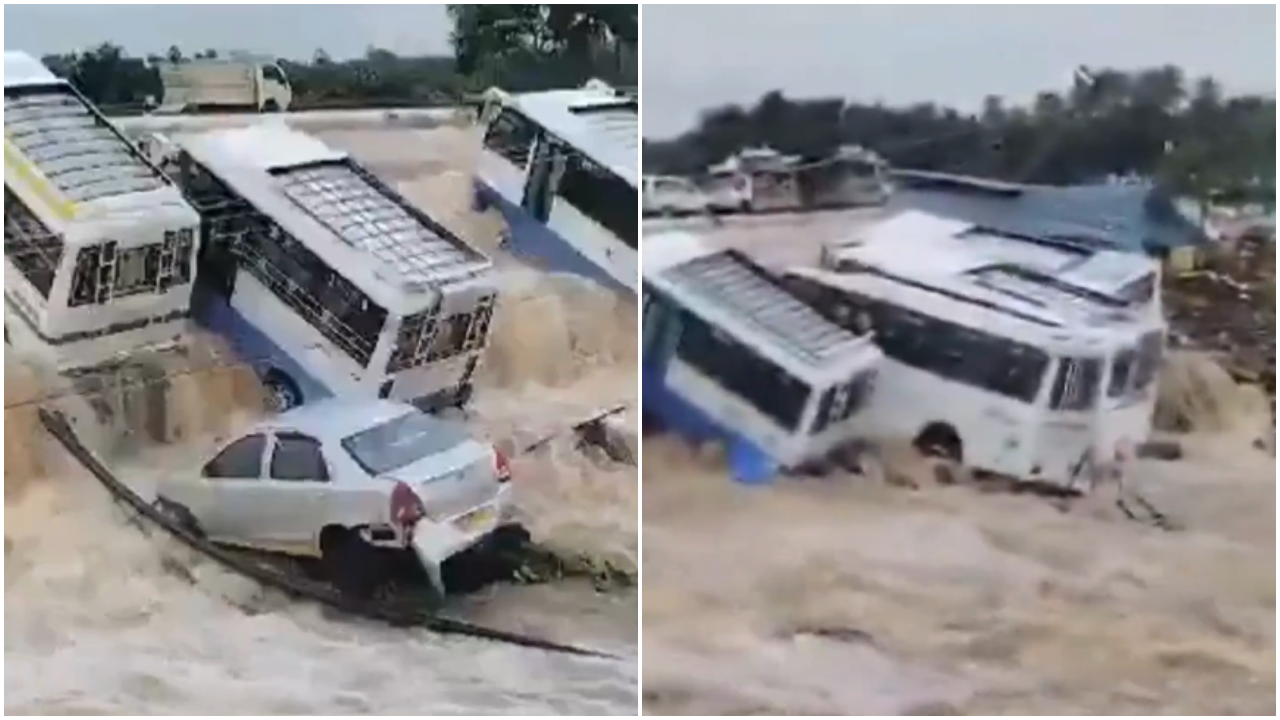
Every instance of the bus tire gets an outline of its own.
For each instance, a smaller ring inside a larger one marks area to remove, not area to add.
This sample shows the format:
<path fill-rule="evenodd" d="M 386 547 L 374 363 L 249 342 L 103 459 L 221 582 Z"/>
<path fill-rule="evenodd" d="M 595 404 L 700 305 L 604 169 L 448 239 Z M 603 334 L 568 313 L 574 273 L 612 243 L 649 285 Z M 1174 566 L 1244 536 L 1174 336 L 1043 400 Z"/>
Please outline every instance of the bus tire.
<path fill-rule="evenodd" d="M 935 464 L 934 473 L 936 482 L 945 485 L 955 484 L 960 478 L 959 473 L 963 460 L 963 443 L 957 431 L 951 425 L 941 422 L 933 422 L 923 428 L 912 443 L 915 448 L 922 456 L 942 461 Z"/>
<path fill-rule="evenodd" d="M 335 525 L 323 528 L 320 537 L 321 562 L 328 579 L 345 595 L 355 599 L 366 600 L 372 597 L 385 578 L 382 572 L 384 566 L 378 550 L 365 542 L 355 530 Z"/>
<path fill-rule="evenodd" d="M 280 414 L 303 404 L 303 396 L 296 383 L 285 373 L 276 369 L 272 369 L 265 374 L 263 384 L 266 395 L 266 403 L 268 410 Z"/>

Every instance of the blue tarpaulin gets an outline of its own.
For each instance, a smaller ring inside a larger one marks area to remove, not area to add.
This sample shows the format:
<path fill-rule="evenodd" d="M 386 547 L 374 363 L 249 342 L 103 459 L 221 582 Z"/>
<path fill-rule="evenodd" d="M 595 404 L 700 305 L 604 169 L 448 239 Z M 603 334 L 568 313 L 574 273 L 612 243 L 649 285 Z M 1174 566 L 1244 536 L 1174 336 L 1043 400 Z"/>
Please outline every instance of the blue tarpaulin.
<path fill-rule="evenodd" d="M 899 170 L 892 173 L 899 187 L 890 204 L 891 208 L 914 209 L 1015 233 L 1040 236 L 1084 236 L 1118 249 L 1162 255 L 1171 249 L 1204 243 L 1206 239 L 1198 226 L 1178 212 L 1169 196 L 1152 184 L 1052 186 L 1021 185 L 941 173 Z"/>

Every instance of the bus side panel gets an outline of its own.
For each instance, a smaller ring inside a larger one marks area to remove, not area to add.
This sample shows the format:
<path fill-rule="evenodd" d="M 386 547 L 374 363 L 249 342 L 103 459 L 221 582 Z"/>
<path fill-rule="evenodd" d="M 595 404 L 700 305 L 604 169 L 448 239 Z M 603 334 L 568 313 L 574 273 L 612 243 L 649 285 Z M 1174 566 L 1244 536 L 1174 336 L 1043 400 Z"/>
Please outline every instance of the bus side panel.
<path fill-rule="evenodd" d="M 198 305 L 195 317 L 199 323 L 231 344 L 232 349 L 243 362 L 252 366 L 260 377 L 273 368 L 284 372 L 294 380 L 306 402 L 334 395 L 330 388 L 285 351 L 264 329 L 271 326 L 260 326 L 258 315 L 270 304 L 281 306 L 280 302 L 268 294 L 256 280 L 246 273 L 238 271 L 236 281 L 236 299 L 230 302 L 221 297 L 205 296 Z M 242 310 L 247 306 L 254 310 L 252 319 Z M 257 293 L 246 287 L 251 285 L 256 286 Z M 252 296 L 253 300 L 246 302 L 246 295 Z"/>
<path fill-rule="evenodd" d="M 928 425 L 937 422 L 949 424 L 960 434 L 966 463 L 985 470 L 1017 476 L 1025 475 L 1030 469 L 1030 459 L 1034 449 L 1034 439 L 1027 429 L 1033 427 L 1030 406 L 972 389 L 955 381 L 946 380 L 891 359 L 884 359 L 880 368 L 869 406 L 855 417 L 866 419 L 865 435 L 910 441 Z"/>
<path fill-rule="evenodd" d="M 578 253 L 596 265 L 607 268 L 609 275 L 631 292 L 635 292 L 639 269 L 637 251 L 629 247 L 611 232 L 588 217 L 563 199 L 556 196 L 553 202 L 548 225 L 553 233 Z"/>
<path fill-rule="evenodd" d="M 730 468 L 740 481 L 751 484 L 767 482 L 777 474 L 780 463 L 770 445 L 781 446 L 776 431 L 750 406 L 728 394 L 716 384 L 674 357 L 669 362 L 665 372 L 653 381 L 645 377 L 645 407 L 649 409 L 651 386 L 655 391 L 652 401 L 664 420 L 684 437 L 695 443 L 710 440 L 725 441 Z M 752 436 L 766 439 L 763 443 L 752 440 Z"/>
<path fill-rule="evenodd" d="M 496 193 L 492 187 L 478 185 L 477 192 L 485 201 L 498 207 L 510 229 L 510 239 L 505 247 L 513 254 L 536 265 L 547 267 L 556 271 L 571 273 L 589 278 L 605 286 L 621 290 L 633 290 L 628 286 L 620 283 L 601 267 L 595 264 L 572 246 L 562 237 L 524 211 L 519 204 L 510 202 Z M 633 257 L 631 276 L 634 285 L 634 277 L 638 271 Z"/>

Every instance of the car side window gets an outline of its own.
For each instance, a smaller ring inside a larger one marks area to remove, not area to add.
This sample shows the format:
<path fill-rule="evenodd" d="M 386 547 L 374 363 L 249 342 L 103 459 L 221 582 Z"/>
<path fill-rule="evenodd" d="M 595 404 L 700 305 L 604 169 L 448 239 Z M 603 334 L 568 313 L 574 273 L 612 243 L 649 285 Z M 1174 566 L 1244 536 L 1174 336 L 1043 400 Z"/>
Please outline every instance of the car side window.
<path fill-rule="evenodd" d="M 240 479 L 257 479 L 260 475 L 263 453 L 266 443 L 266 437 L 260 434 L 255 434 L 237 440 L 227 447 L 203 467 L 202 474 L 205 478 Z"/>
<path fill-rule="evenodd" d="M 324 460 L 320 443 L 315 439 L 305 435 L 290 433 L 284 433 L 276 435 L 276 444 L 270 464 L 270 477 L 277 480 L 300 481 L 329 481 L 329 476 L 327 466 Z"/>

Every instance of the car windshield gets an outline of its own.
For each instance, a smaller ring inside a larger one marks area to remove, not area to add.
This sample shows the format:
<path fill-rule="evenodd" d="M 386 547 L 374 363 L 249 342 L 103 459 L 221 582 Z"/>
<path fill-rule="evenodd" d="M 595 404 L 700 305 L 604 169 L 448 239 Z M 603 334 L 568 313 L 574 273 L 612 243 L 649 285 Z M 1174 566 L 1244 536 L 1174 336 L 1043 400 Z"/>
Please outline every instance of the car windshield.
<path fill-rule="evenodd" d="M 465 429 L 421 412 L 410 412 L 344 438 L 340 444 L 365 471 L 374 476 L 391 472 L 427 457 L 448 450 L 465 442 L 471 438 Z"/>

